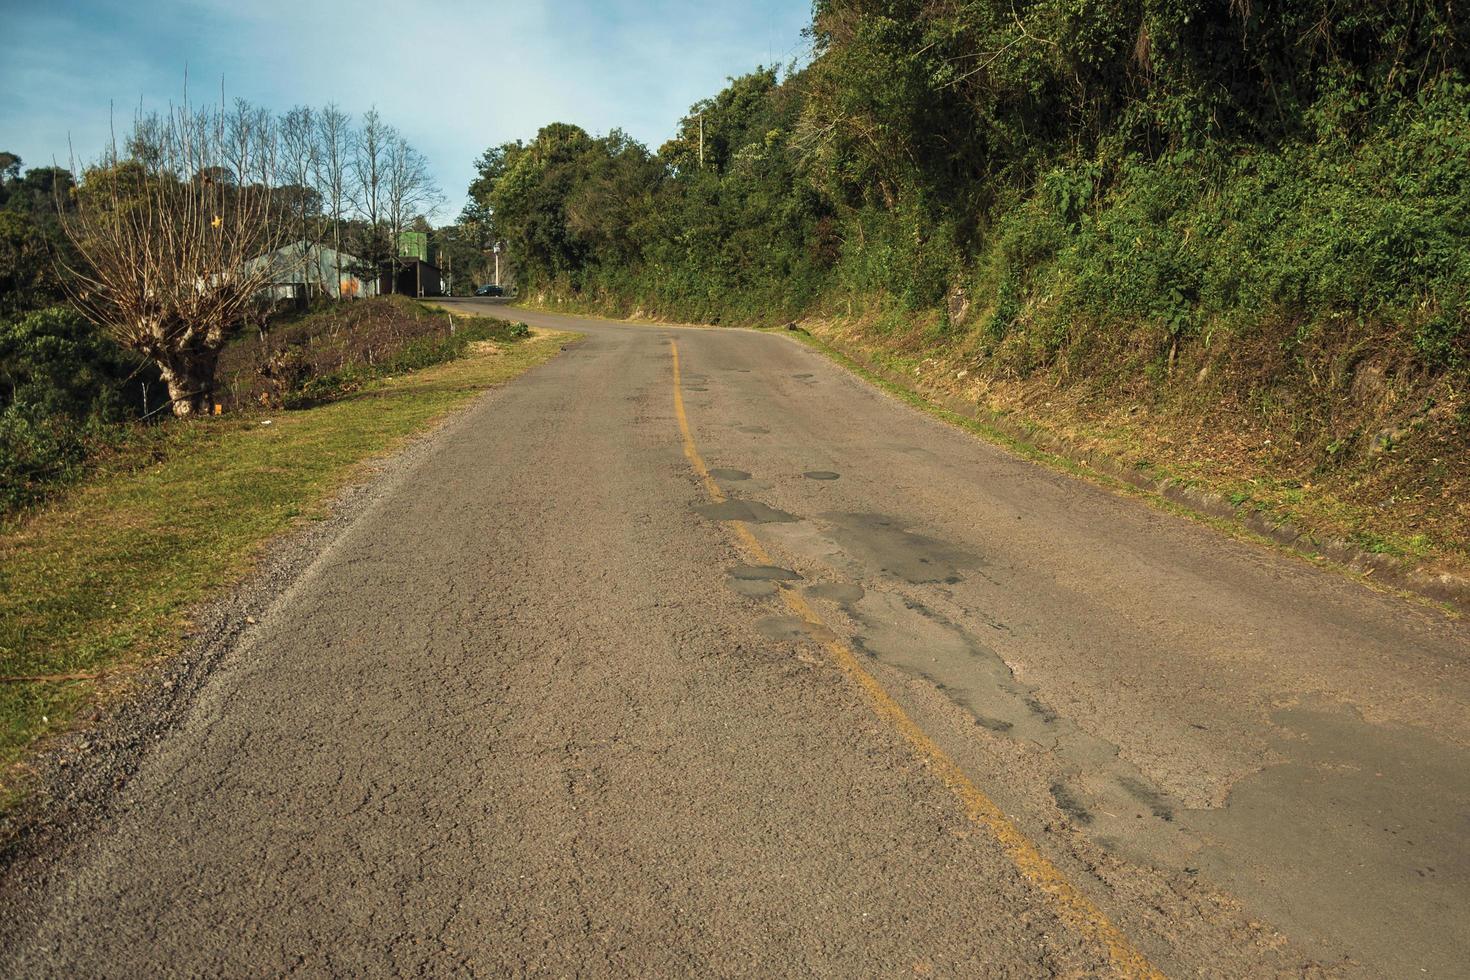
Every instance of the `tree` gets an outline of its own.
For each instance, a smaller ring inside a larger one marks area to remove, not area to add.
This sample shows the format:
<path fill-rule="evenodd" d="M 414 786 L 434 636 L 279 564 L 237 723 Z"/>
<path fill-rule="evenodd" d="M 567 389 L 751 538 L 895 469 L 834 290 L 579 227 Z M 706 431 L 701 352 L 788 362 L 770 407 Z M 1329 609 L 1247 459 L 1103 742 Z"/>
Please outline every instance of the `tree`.
<path fill-rule="evenodd" d="M 86 169 L 75 195 L 75 210 L 63 214 L 62 224 L 79 257 L 72 286 L 79 307 L 124 346 L 143 354 L 156 364 L 169 393 L 173 414 L 184 417 L 211 411 L 218 354 L 257 296 L 279 271 L 277 264 L 256 258 L 279 249 L 289 229 L 280 219 L 273 198 L 278 178 L 278 158 L 270 116 L 245 104 L 197 110 L 187 103 L 138 122 L 131 143 L 142 151 L 124 156 L 111 144 L 98 163 Z M 225 167 L 229 180 L 216 176 Z"/>
<path fill-rule="evenodd" d="M 56 269 L 56 255 L 64 250 L 64 239 L 57 221 L 56 204 L 58 194 L 70 207 L 69 190 L 73 183 L 71 172 L 55 167 L 32 168 L 22 175 L 22 159 L 13 153 L 0 153 L 0 317 L 12 316 L 59 302 L 66 296 Z"/>
<path fill-rule="evenodd" d="M 660 155 L 676 173 L 691 174 L 704 167 L 719 173 L 724 171 L 743 144 L 743 138 L 752 119 L 769 111 L 767 104 L 777 85 L 775 68 L 758 68 L 754 73 L 729 80 L 729 85 L 714 97 L 695 104 L 680 122 L 678 134 L 660 148 Z"/>
<path fill-rule="evenodd" d="M 383 230 L 385 211 L 385 187 L 388 177 L 390 149 L 396 137 L 396 131 L 382 119 L 374 107 L 364 114 L 361 128 L 354 134 L 350 164 L 352 180 L 350 194 L 358 215 L 366 224 L 364 239 L 360 248 L 361 256 L 377 269 L 390 256 Z"/>
<path fill-rule="evenodd" d="M 490 281 L 494 266 L 493 249 L 497 240 L 493 217 L 488 208 L 472 199 L 462 211 L 456 223 L 437 229 L 435 237 L 437 253 L 445 260 L 453 272 L 452 282 L 455 288 L 467 293 L 476 286 Z M 502 268 L 503 282 L 507 270 Z"/>
<path fill-rule="evenodd" d="M 586 265 L 599 240 L 626 244 L 625 229 L 610 229 L 598 212 L 598 193 L 592 186 L 600 174 L 615 170 L 622 155 L 635 166 L 648 158 L 642 147 L 616 132 L 605 139 L 596 139 L 574 124 L 554 123 L 542 128 L 530 144 L 510 143 L 485 151 L 480 160 L 480 177 L 471 188 L 478 202 L 493 213 L 497 232 L 514 241 L 519 268 L 527 285 L 545 285 L 561 277 L 575 277 Z M 621 200 L 621 194 L 608 194 L 606 200 Z M 650 181 L 654 175 L 651 170 L 643 176 Z"/>
<path fill-rule="evenodd" d="M 388 147 L 384 194 L 387 216 L 393 248 L 395 289 L 396 285 L 396 260 L 402 251 L 400 243 L 402 233 L 414 217 L 436 205 L 439 192 L 430 175 L 427 160 L 400 136 L 395 133 Z"/>
<path fill-rule="evenodd" d="M 341 255 L 343 243 L 343 224 L 348 204 L 348 174 L 355 139 L 348 116 L 334 104 L 329 104 L 316 115 L 317 153 L 313 166 L 315 186 L 322 201 L 331 224 L 333 247 L 336 257 L 337 286 L 332 290 L 339 298 L 343 272 Z"/>
<path fill-rule="evenodd" d="M 19 180 L 21 170 L 22 160 L 18 155 L 4 151 L 0 151 L 0 206 L 4 206 L 8 201 L 10 194 L 10 186 Z"/>
<path fill-rule="evenodd" d="M 41 227 L 26 213 L 7 209 L 0 211 L 0 317 L 15 315 L 56 301 L 61 296 L 61 287 L 55 273 L 50 242 Z"/>
<path fill-rule="evenodd" d="M 318 236 L 312 232 L 312 220 L 320 213 L 321 197 L 311 185 L 319 154 L 318 133 L 313 110 L 306 106 L 298 106 L 285 113 L 279 122 L 281 166 L 283 181 L 283 209 L 293 224 L 293 246 L 303 266 L 314 249 Z"/>

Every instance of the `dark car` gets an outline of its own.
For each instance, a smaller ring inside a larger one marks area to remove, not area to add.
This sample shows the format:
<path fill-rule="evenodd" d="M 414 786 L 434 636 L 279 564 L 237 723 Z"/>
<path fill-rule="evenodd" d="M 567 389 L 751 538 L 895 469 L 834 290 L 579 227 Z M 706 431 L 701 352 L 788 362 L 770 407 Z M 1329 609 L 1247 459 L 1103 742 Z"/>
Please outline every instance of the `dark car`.
<path fill-rule="evenodd" d="M 491 284 L 487 284 L 481 286 L 475 290 L 474 296 L 488 296 L 499 297 L 505 295 L 505 291 L 502 286 Z"/>

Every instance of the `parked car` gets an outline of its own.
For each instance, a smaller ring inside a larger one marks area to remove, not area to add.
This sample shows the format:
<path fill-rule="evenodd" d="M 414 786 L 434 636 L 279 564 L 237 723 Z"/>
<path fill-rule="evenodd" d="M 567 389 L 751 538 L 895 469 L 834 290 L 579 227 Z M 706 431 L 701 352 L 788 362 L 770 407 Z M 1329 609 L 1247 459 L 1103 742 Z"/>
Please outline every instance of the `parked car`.
<path fill-rule="evenodd" d="M 491 284 L 485 284 L 476 289 L 474 295 L 477 296 L 488 296 L 499 297 L 505 295 L 505 291 L 502 286 Z"/>

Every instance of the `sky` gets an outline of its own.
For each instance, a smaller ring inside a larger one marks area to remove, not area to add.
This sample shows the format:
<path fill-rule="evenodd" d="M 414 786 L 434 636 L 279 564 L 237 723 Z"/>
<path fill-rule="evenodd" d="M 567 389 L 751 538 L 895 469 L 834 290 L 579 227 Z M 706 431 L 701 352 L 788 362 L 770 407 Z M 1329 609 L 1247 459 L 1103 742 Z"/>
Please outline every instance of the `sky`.
<path fill-rule="evenodd" d="M 597 134 L 619 127 L 656 150 L 692 103 L 717 93 L 727 77 L 805 57 L 810 0 L 660 2 L 561 0 L 419 0 L 335 2 L 268 0 L 0 0 L 0 21 L 6 25 L 4 88 L 0 101 L 0 149 L 19 154 L 27 167 L 94 159 L 107 143 L 111 119 L 122 134 L 139 108 L 162 110 L 183 97 L 187 75 L 191 102 L 224 94 L 282 111 L 298 104 L 318 106 L 331 102 L 356 115 L 373 106 L 427 156 L 445 197 L 438 221 L 452 220 L 464 202 L 476 159 L 487 146 L 532 137 L 540 126 L 552 121 L 573 122 Z"/>

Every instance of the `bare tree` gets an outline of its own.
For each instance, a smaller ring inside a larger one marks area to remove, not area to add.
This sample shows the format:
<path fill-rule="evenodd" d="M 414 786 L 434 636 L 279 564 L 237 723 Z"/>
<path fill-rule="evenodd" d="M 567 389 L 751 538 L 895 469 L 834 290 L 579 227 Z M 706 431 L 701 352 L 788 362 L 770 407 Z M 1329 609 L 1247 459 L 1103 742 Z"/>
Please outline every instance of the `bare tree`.
<path fill-rule="evenodd" d="M 97 163 L 87 168 L 75 193 L 75 208 L 61 210 L 62 225 L 80 257 L 73 284 L 79 307 L 123 344 L 149 357 L 160 368 L 176 416 L 208 413 L 212 407 L 219 351 L 279 268 L 273 261 L 256 259 L 281 247 L 284 230 L 272 198 L 277 179 L 277 153 L 269 116 L 241 103 L 196 111 L 186 102 L 162 115 L 138 120 L 127 155 L 119 153 L 115 139 Z"/>
<path fill-rule="evenodd" d="M 355 140 L 349 117 L 334 104 L 329 104 L 316 115 L 318 153 L 314 168 L 315 183 L 331 223 L 333 247 L 336 257 L 337 285 L 335 291 L 340 298 L 342 275 L 342 225 L 348 205 L 348 174 Z"/>
<path fill-rule="evenodd" d="M 358 215 L 367 225 L 367 239 L 364 243 L 363 256 L 376 266 L 384 259 L 390 257 L 383 241 L 383 223 L 389 150 L 396 136 L 396 131 L 382 119 L 374 107 L 364 114 L 361 127 L 354 135 L 350 167 L 352 176 L 351 196 Z"/>
<path fill-rule="evenodd" d="M 384 204 L 393 247 L 395 290 L 396 288 L 397 258 L 402 251 L 400 243 L 403 231 L 414 217 L 437 206 L 439 191 L 432 179 L 426 158 L 400 136 L 394 134 L 388 148 L 386 174 L 384 185 Z"/>
<path fill-rule="evenodd" d="M 277 148 L 275 122 L 269 110 L 254 106 L 244 99 L 237 98 L 230 109 L 221 112 L 220 145 L 220 156 L 224 165 L 229 168 L 238 184 L 245 185 L 248 179 L 256 176 L 263 148 L 270 148 L 272 160 L 271 180 L 275 179 L 276 154 Z"/>
<path fill-rule="evenodd" d="M 313 220 L 320 212 L 320 196 L 312 184 L 319 154 L 315 114 L 309 106 L 297 106 L 283 115 L 278 125 L 283 198 L 282 210 L 288 214 L 293 226 L 293 249 L 303 267 L 315 251 L 319 236 L 313 233 Z M 310 273 L 319 278 L 320 270 L 318 261 Z"/>

